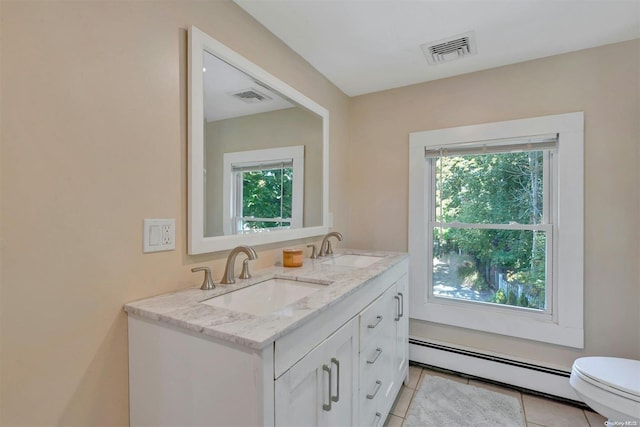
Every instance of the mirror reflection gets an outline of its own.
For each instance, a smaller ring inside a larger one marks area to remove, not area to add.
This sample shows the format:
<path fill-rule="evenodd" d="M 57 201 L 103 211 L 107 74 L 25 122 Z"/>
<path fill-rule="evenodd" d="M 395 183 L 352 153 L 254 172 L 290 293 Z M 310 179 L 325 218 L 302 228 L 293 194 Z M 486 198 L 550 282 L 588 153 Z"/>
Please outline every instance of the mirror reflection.
<path fill-rule="evenodd" d="M 323 218 L 323 164 L 323 118 L 284 96 L 206 51 L 203 52 L 204 151 L 203 155 L 204 221 L 204 237 L 259 233 L 279 230 L 321 226 Z"/>

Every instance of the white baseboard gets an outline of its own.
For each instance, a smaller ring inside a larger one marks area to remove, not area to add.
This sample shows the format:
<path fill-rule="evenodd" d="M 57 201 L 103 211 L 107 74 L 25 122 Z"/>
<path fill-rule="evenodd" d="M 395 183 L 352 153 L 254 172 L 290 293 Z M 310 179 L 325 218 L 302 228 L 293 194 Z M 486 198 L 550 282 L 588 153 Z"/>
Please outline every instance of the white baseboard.
<path fill-rule="evenodd" d="M 409 357 L 411 361 L 457 372 L 538 392 L 549 395 L 580 402 L 581 400 L 570 385 L 569 380 L 570 372 L 550 368 L 480 353 L 412 338 L 409 345 Z"/>

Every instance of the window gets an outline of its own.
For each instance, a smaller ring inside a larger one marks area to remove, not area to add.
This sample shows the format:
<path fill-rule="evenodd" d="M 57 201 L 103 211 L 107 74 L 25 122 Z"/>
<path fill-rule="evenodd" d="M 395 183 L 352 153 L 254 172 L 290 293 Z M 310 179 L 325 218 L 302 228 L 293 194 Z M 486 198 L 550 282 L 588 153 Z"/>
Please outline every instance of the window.
<path fill-rule="evenodd" d="M 556 135 L 546 137 L 534 144 L 528 139 L 519 144 L 494 144 L 453 149 L 430 150 L 425 153 L 430 184 L 426 188 L 436 188 L 430 194 L 428 240 L 432 242 L 432 253 L 427 258 L 431 296 L 497 304 L 543 311 L 550 307 L 548 286 L 551 282 L 549 263 L 553 258 L 552 220 L 553 201 L 549 194 L 553 156 L 551 149 L 555 148 Z"/>
<path fill-rule="evenodd" d="M 225 234 L 244 234 L 302 227 L 302 219 L 304 163 L 304 146 L 271 149 L 229 153 L 224 153 L 224 189 L 229 191 L 224 196 L 224 211 L 228 213 L 230 220 L 225 222 Z"/>
<path fill-rule="evenodd" d="M 233 216 L 234 234 L 240 234 L 259 231 L 266 229 L 279 229 L 290 228 L 292 219 L 292 192 L 293 170 L 292 161 L 284 161 L 273 164 L 247 165 L 242 166 L 236 165 L 232 166 L 234 186 L 234 211 Z"/>
<path fill-rule="evenodd" d="M 435 322 L 575 347 L 583 346 L 582 305 L 582 204 L 582 113 L 569 114 L 413 133 L 411 137 L 409 248 L 411 257 L 412 317 Z"/>

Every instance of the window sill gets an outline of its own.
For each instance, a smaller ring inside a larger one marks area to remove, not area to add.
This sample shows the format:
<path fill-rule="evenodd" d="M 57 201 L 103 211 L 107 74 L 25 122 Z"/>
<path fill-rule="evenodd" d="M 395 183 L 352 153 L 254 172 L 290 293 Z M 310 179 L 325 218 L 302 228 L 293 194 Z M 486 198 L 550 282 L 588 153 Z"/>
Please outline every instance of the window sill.
<path fill-rule="evenodd" d="M 584 348 L 584 334 L 582 328 L 572 328 L 564 327 L 545 313 L 517 312 L 503 308 L 470 303 L 453 301 L 440 302 L 432 301 L 421 303 L 413 299 L 410 307 L 411 317 L 426 321 L 509 336 L 576 348 Z"/>

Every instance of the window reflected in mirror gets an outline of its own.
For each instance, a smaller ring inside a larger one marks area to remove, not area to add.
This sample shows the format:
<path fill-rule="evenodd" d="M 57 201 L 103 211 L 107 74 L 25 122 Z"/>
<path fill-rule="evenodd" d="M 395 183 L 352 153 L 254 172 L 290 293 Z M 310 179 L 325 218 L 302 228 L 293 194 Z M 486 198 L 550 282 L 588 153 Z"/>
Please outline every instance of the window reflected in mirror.
<path fill-rule="evenodd" d="M 236 233 L 257 232 L 278 229 L 287 229 L 291 227 L 291 218 L 293 166 L 282 163 L 278 165 L 272 165 L 264 168 L 234 171 L 236 178 L 235 192 L 236 190 L 235 202 L 237 207 L 235 215 L 236 221 Z"/>
<path fill-rule="evenodd" d="M 323 121 L 321 116 L 299 105 L 208 52 L 203 51 L 204 125 L 204 237 L 265 232 L 322 225 L 322 189 Z"/>
<path fill-rule="evenodd" d="M 229 212 L 231 220 L 224 223 L 224 234 L 245 234 L 303 227 L 304 171 L 304 146 L 295 146 L 270 149 L 225 153 L 223 157 L 224 188 L 229 189 L 229 194 L 223 194 L 223 212 Z"/>

